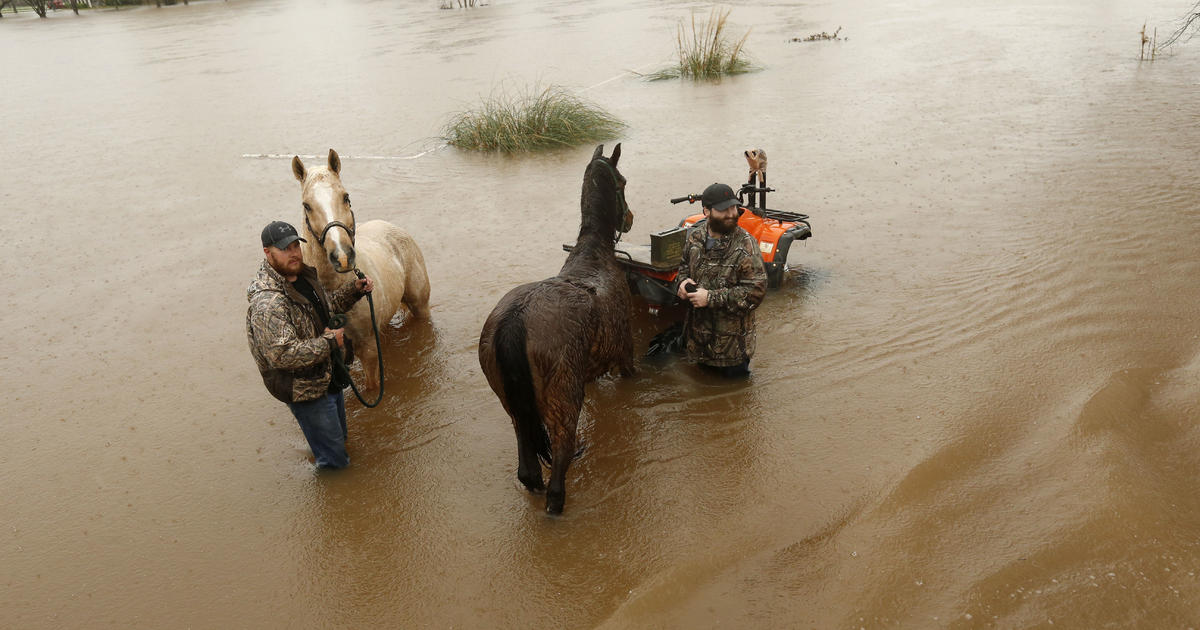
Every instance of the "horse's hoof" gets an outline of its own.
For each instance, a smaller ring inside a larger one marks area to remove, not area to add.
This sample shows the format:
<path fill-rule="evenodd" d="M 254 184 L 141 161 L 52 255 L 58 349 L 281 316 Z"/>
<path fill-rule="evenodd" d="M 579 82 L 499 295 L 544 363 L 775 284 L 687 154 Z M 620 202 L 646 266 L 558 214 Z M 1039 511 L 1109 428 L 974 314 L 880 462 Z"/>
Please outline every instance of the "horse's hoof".
<path fill-rule="evenodd" d="M 541 480 L 537 480 L 536 482 L 518 478 L 518 479 L 527 491 L 536 494 L 542 494 L 546 492 L 546 488 L 544 484 Z"/>
<path fill-rule="evenodd" d="M 565 497 L 563 496 L 557 496 L 549 495 L 547 499 L 546 508 L 547 514 L 554 515 L 561 515 L 564 509 Z"/>

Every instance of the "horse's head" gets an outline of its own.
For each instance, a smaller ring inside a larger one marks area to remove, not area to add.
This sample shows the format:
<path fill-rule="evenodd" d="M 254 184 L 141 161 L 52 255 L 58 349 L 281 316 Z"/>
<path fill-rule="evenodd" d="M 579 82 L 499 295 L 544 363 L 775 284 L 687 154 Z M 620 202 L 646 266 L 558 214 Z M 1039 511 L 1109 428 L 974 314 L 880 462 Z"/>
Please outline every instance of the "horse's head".
<path fill-rule="evenodd" d="M 612 155 L 607 158 L 603 156 L 603 145 L 598 145 L 593 155 L 585 174 L 582 197 L 586 208 L 589 197 L 595 196 L 601 201 L 598 218 L 603 228 L 614 234 L 627 232 L 632 228 L 633 216 L 625 197 L 626 180 L 616 168 L 622 151 L 620 142 L 614 148 Z"/>
<path fill-rule="evenodd" d="M 293 173 L 302 186 L 302 202 L 306 229 L 324 251 L 336 272 L 343 273 L 353 270 L 355 265 L 355 251 L 354 246 L 355 222 L 349 196 L 342 184 L 340 177 L 340 158 L 334 150 L 330 148 L 327 165 L 306 169 L 298 156 L 294 156 L 292 163 Z"/>

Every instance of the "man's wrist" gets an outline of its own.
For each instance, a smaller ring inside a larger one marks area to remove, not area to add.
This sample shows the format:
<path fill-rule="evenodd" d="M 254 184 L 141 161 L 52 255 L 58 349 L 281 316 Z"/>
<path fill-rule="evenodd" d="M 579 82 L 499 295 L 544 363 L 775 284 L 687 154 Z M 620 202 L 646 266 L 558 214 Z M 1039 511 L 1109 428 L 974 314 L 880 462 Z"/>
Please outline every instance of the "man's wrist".
<path fill-rule="evenodd" d="M 721 305 L 719 304 L 722 294 L 722 289 L 709 289 L 707 296 L 708 306 L 712 307 Z"/>

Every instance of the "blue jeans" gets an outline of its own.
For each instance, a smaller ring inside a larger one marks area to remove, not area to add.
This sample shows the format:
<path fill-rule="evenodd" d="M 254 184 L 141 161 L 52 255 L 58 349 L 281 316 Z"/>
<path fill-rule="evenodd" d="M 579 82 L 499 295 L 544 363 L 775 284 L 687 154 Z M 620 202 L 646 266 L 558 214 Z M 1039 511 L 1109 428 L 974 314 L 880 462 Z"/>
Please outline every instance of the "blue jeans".
<path fill-rule="evenodd" d="M 343 393 L 339 391 L 314 400 L 288 404 L 308 442 L 318 468 L 344 468 L 350 463 L 345 447 L 347 428 Z"/>

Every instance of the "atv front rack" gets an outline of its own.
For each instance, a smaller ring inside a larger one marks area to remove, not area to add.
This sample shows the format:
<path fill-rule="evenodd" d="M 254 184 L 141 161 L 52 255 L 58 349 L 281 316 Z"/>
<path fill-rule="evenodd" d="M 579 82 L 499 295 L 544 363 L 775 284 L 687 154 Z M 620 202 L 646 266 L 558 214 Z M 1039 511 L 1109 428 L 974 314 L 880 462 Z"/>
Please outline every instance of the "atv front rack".
<path fill-rule="evenodd" d="M 746 209 L 767 219 L 775 220 L 783 222 L 803 223 L 808 224 L 809 215 L 800 213 L 769 209 L 763 209 L 751 207 Z"/>

